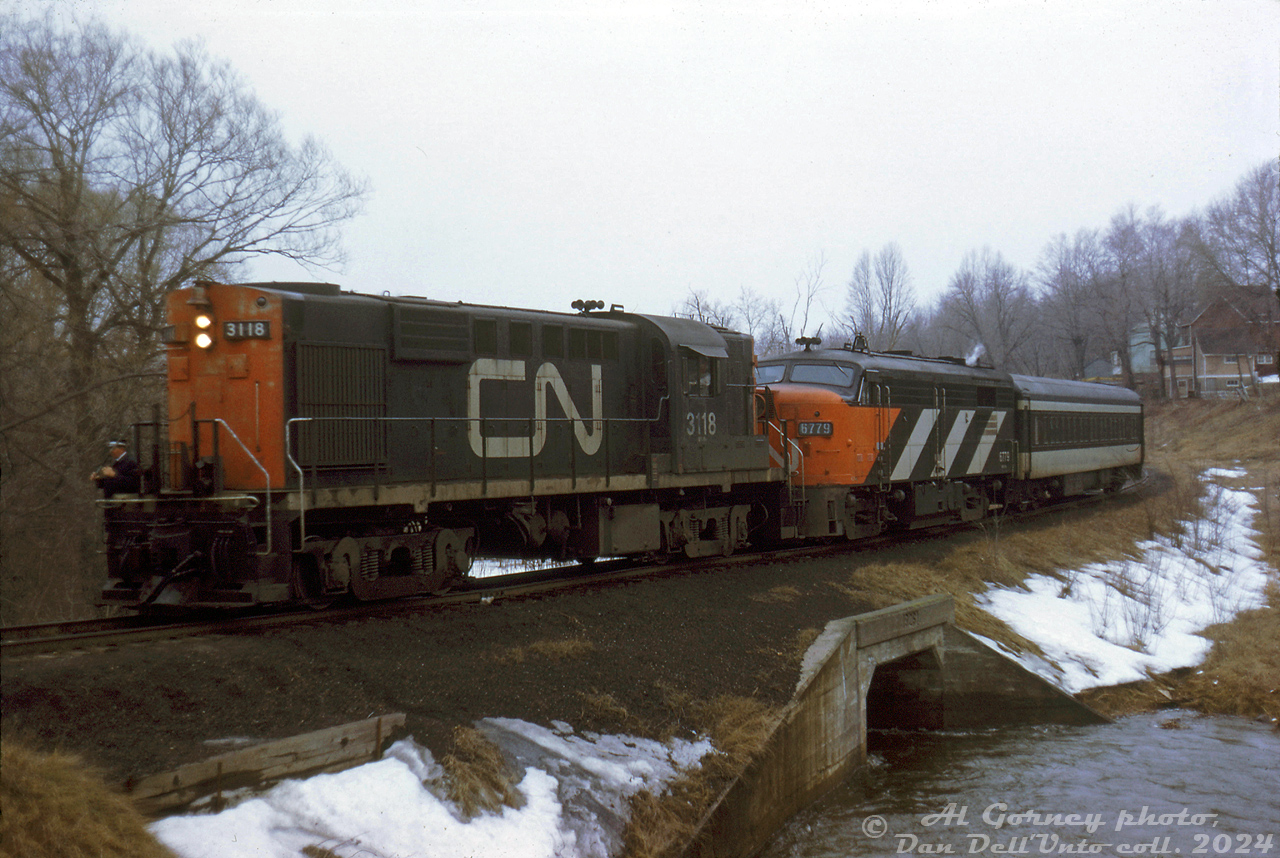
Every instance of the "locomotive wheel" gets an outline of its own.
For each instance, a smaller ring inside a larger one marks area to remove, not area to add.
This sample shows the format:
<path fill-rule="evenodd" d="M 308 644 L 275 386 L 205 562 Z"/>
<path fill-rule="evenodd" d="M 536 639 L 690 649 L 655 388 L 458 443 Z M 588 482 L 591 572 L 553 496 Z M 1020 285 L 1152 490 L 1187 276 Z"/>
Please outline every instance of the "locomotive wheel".
<path fill-rule="evenodd" d="M 293 587 L 296 598 L 308 608 L 316 611 L 328 608 L 334 601 L 334 597 L 324 593 L 324 578 L 312 554 L 295 559 L 293 566 Z"/>

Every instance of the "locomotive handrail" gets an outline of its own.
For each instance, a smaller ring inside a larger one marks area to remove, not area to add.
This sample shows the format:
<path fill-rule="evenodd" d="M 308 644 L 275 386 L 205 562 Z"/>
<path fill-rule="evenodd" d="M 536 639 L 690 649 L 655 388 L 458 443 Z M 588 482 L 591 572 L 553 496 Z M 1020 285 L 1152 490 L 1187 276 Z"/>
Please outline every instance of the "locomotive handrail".
<path fill-rule="evenodd" d="M 264 474 L 266 487 L 266 494 L 268 501 L 265 509 L 266 531 L 266 550 L 255 552 L 260 556 L 265 556 L 274 552 L 272 514 L 270 499 L 271 487 L 270 473 L 253 454 L 230 426 L 221 418 L 212 418 L 210 422 L 222 425 L 242 449 L 257 468 Z M 217 436 L 215 432 L 215 446 Z"/>
<path fill-rule="evenodd" d="M 766 424 L 777 432 L 780 439 L 789 447 L 795 449 L 799 465 L 801 499 L 804 499 L 806 489 L 803 451 L 793 439 L 786 435 L 782 428 L 772 421 L 765 420 Z M 786 468 L 788 485 L 790 489 L 792 472 L 790 457 L 788 450 Z"/>
<path fill-rule="evenodd" d="M 435 448 L 437 422 L 454 423 L 480 423 L 482 427 L 489 422 L 509 423 L 518 422 L 572 426 L 577 421 L 568 417 L 559 418 L 545 417 L 536 419 L 511 417 L 370 417 L 328 416 L 324 417 L 292 417 L 285 422 L 285 456 L 298 475 L 299 540 L 304 543 L 307 537 L 305 521 L 306 505 L 305 468 L 293 455 L 292 429 L 293 423 L 330 422 L 369 422 L 382 423 L 405 422 L 429 422 L 431 429 L 431 449 Z M 612 478 L 610 455 L 610 438 L 609 423 L 651 424 L 650 418 L 588 418 L 592 424 L 600 424 L 603 435 L 605 478 L 607 487 Z M 487 445 L 481 444 L 481 484 L 487 486 L 489 480 Z M 577 486 L 577 444 L 570 443 L 570 468 L 573 484 Z M 531 445 L 528 453 L 531 493 L 536 479 L 533 462 L 537 455 Z M 430 482 L 433 493 L 437 482 L 434 456 L 431 456 Z"/>
<path fill-rule="evenodd" d="M 297 472 L 299 480 L 299 545 L 305 545 L 306 539 L 305 514 L 305 490 L 304 486 L 305 476 L 303 469 L 293 456 L 291 438 L 291 427 L 296 422 L 310 422 L 317 418 L 298 418 L 294 417 L 286 421 L 285 428 L 285 444 L 284 451 L 287 459 Z"/>
<path fill-rule="evenodd" d="M 110 498 L 99 499 L 95 501 L 98 506 L 108 508 L 122 504 L 154 504 L 157 500 L 157 496 L 130 496 L 117 494 Z M 257 508 L 261 503 L 261 499 L 252 495 L 239 494 L 235 495 L 220 495 L 215 499 L 222 504 L 231 501 L 245 502 L 241 506 L 250 509 Z M 184 492 L 180 497 L 175 498 L 172 494 L 162 495 L 159 499 L 169 501 L 180 501 L 185 500 L 195 502 L 203 501 L 203 497 L 192 496 Z"/>

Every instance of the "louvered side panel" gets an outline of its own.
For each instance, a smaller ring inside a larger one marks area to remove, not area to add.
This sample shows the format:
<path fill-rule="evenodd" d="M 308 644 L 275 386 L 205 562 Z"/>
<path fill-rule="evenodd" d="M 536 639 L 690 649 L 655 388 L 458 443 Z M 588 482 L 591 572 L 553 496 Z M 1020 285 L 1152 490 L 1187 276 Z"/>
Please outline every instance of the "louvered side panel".
<path fill-rule="evenodd" d="M 386 349 L 378 347 L 343 345 L 298 344 L 297 383 L 299 416 L 317 418 L 315 422 L 304 425 L 300 433 L 300 453 L 308 466 L 321 467 L 379 466 L 386 463 L 386 425 L 382 419 L 386 414 Z"/>

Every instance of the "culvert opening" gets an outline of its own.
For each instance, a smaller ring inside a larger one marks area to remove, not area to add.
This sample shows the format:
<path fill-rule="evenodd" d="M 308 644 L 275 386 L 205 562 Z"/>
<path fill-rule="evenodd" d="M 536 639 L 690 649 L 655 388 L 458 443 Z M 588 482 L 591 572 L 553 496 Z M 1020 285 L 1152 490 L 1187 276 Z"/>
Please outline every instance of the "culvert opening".
<path fill-rule="evenodd" d="M 931 649 L 876 665 L 866 700 L 866 722 L 869 744 L 875 740 L 870 731 L 935 730 L 943 728 L 943 698 L 944 688 L 941 662 L 935 650 Z"/>

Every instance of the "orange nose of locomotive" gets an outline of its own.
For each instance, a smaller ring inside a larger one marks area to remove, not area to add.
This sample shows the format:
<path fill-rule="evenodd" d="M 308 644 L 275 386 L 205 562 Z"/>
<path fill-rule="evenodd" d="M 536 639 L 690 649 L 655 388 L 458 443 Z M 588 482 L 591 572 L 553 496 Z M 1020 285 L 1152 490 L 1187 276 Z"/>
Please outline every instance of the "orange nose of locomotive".
<path fill-rule="evenodd" d="M 254 490 L 282 486 L 285 476 L 283 442 L 283 322 L 281 294 L 248 286 L 202 282 L 170 293 L 168 304 L 168 382 L 171 443 L 184 446 L 190 457 L 210 458 L 216 450 L 225 489 Z M 181 473 L 181 466 L 173 465 L 173 474 Z"/>
<path fill-rule="evenodd" d="M 877 481 L 876 461 L 887 454 L 885 443 L 899 409 L 851 404 L 837 392 L 809 385 L 778 384 L 768 387 L 776 417 L 766 431 L 776 458 L 788 463 L 794 479 L 807 486 L 844 485 L 860 485 Z"/>

